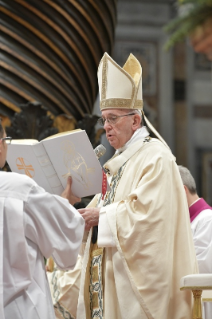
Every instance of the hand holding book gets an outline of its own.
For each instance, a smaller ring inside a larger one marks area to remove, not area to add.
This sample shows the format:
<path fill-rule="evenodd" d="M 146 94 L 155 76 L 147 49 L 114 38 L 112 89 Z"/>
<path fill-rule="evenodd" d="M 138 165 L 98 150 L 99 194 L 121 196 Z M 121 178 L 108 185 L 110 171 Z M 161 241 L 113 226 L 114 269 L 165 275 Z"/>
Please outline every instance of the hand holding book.
<path fill-rule="evenodd" d="M 70 175 L 67 179 L 67 184 L 65 190 L 62 192 L 61 197 L 66 198 L 69 202 L 70 204 L 75 205 L 73 204 L 77 203 L 81 201 L 81 198 L 77 197 L 73 194 L 71 189 L 72 185 L 72 179 Z"/>

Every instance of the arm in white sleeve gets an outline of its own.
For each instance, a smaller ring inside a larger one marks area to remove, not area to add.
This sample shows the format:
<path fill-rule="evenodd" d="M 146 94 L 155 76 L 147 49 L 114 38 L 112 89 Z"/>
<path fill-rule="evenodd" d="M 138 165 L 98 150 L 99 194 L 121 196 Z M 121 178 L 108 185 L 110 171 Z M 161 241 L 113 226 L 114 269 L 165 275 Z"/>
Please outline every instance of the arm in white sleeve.
<path fill-rule="evenodd" d="M 100 210 L 99 218 L 98 231 L 98 247 L 114 247 L 116 246 L 114 241 L 113 239 L 112 232 L 111 232 L 107 218 L 106 209 L 107 208 L 103 207 Z"/>
<path fill-rule="evenodd" d="M 194 242 L 199 268 L 200 273 L 211 273 L 212 271 L 212 261 L 211 263 L 212 257 L 212 211 L 210 210 L 207 215 L 207 211 L 203 212 L 205 213 L 203 218 L 199 221 L 194 234 Z"/>
<path fill-rule="evenodd" d="M 44 257 L 48 258 L 48 257 L 52 256 L 60 269 L 70 269 L 75 265 L 81 244 L 84 232 L 84 220 L 76 209 L 65 199 L 59 196 L 50 194 L 46 192 L 39 186 L 33 186 L 24 207 L 25 231 L 25 236 L 33 242 L 37 244 Z"/>

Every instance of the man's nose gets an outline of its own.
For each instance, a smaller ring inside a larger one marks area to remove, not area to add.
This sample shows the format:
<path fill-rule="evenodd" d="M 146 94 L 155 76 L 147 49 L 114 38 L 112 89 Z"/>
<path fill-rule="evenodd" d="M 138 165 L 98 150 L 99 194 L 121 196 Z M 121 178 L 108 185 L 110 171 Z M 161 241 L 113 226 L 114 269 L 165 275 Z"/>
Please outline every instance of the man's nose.
<path fill-rule="evenodd" d="M 111 123 L 106 119 L 103 127 L 104 127 L 105 131 L 108 127 L 111 127 Z"/>

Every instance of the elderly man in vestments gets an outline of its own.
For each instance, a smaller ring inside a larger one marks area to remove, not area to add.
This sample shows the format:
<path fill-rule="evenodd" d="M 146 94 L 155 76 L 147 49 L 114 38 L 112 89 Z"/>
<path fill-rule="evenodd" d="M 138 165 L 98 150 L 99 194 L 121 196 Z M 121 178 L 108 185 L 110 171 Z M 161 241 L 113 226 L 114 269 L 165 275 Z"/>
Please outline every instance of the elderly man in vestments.
<path fill-rule="evenodd" d="M 114 155 L 104 166 L 110 186 L 110 191 L 105 192 L 104 186 L 102 193 L 95 196 L 88 207 L 79 210 L 86 222 L 86 229 L 89 230 L 83 257 L 80 288 L 77 312 L 77 319 L 103 318 L 108 319 L 186 319 L 191 318 L 192 308 L 192 300 L 191 293 L 187 291 L 180 292 L 180 277 L 198 272 L 194 247 L 187 210 L 187 204 L 181 179 L 175 159 L 166 143 L 143 114 L 142 89 L 142 70 L 139 62 L 131 53 L 122 69 L 106 52 L 99 64 L 98 77 L 102 117 L 100 121 L 104 127 L 109 144 L 116 150 Z M 153 132 L 157 138 L 151 138 L 147 129 L 145 122 Z"/>
<path fill-rule="evenodd" d="M 182 166 L 178 166 L 179 170 L 183 183 L 185 191 L 188 204 L 191 226 L 193 237 L 199 269 L 200 273 L 212 273 L 212 207 L 210 207 L 204 199 L 199 197 L 197 193 L 196 184 L 194 179 L 190 172 L 187 168 Z M 208 302 L 204 304 L 205 319 L 212 319 L 212 302 Z"/>
<path fill-rule="evenodd" d="M 71 178 L 68 180 L 66 188 L 61 196 L 53 195 L 46 192 L 27 176 L 15 173 L 0 171 L 0 281 L 0 319 L 54 319 L 55 317 L 48 282 L 46 276 L 44 257 L 53 256 L 56 263 L 62 269 L 70 269 L 75 265 L 81 244 L 84 231 L 84 221 L 76 209 L 71 205 L 80 200 L 71 193 Z M 7 137 L 0 121 L 0 168 L 4 166 L 7 153 L 7 143 L 11 141 L 11 137 Z"/>

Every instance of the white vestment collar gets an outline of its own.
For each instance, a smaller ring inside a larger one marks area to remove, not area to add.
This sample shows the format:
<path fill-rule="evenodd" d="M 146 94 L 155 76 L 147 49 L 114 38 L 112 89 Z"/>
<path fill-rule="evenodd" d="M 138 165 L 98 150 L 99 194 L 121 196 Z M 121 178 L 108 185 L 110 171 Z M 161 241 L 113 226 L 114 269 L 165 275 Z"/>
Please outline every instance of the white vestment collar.
<path fill-rule="evenodd" d="M 142 127 L 136 130 L 129 141 L 122 147 L 116 150 L 115 154 L 117 154 L 121 153 L 125 150 L 131 145 L 136 142 L 140 139 L 143 139 L 147 137 L 148 135 L 149 137 L 149 133 L 146 127 L 147 126 L 142 126 Z"/>

